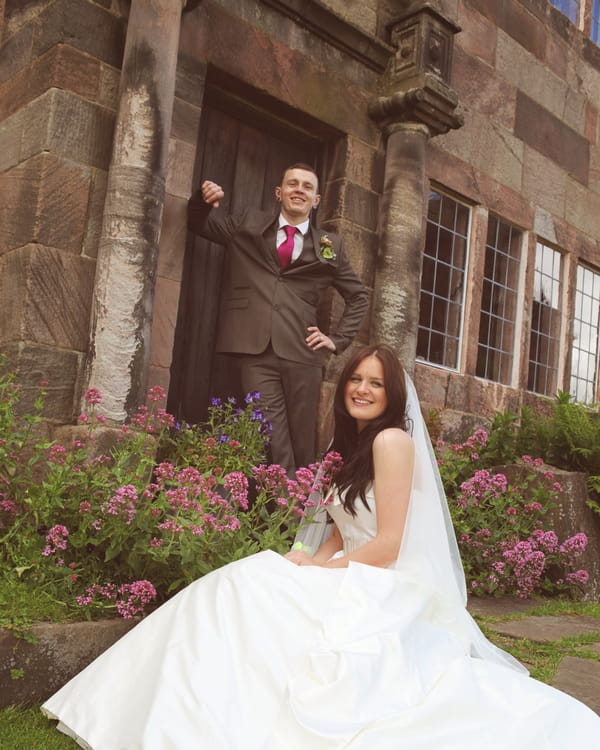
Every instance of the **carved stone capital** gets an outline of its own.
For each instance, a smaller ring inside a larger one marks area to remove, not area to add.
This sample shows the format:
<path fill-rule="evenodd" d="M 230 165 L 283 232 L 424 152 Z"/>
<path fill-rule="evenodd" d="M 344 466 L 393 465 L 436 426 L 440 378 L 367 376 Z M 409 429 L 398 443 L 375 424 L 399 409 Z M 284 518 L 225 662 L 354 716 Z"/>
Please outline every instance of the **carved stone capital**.
<path fill-rule="evenodd" d="M 453 37 L 461 28 L 442 14 L 431 3 L 414 0 L 405 7 L 403 15 L 392 22 L 388 27 L 391 43 L 395 49 L 381 82 L 383 95 L 370 104 L 369 114 L 387 134 L 396 126 L 413 123 L 425 126 L 432 137 L 462 126 L 464 119 L 458 107 L 458 96 L 450 86 L 453 50 Z"/>
<path fill-rule="evenodd" d="M 455 92 L 431 74 L 423 74 L 408 82 L 410 86 L 405 90 L 398 90 L 387 96 L 379 97 L 369 105 L 369 116 L 387 133 L 397 125 L 411 123 L 426 126 L 431 137 L 463 126 L 464 118 L 458 107 L 458 98 Z"/>

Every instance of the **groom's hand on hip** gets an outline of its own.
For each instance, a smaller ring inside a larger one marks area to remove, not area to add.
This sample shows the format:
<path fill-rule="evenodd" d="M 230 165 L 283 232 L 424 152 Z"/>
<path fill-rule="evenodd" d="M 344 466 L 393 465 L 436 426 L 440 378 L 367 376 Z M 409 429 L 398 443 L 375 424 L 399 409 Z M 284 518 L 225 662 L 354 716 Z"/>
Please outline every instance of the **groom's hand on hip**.
<path fill-rule="evenodd" d="M 332 339 L 320 331 L 320 329 L 316 326 L 311 326 L 306 329 L 309 333 L 305 340 L 308 346 L 314 351 L 325 348 L 332 352 L 336 352 L 336 347 Z"/>

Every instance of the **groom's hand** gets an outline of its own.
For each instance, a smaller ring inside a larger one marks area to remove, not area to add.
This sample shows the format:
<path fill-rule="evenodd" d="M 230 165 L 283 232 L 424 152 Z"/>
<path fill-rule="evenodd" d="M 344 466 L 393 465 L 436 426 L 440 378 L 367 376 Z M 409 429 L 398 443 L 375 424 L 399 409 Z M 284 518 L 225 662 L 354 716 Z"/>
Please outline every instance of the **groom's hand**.
<path fill-rule="evenodd" d="M 333 352 L 336 352 L 336 347 L 333 341 L 328 336 L 321 332 L 317 326 L 310 326 L 306 329 L 309 333 L 305 340 L 308 346 L 314 351 L 325 348 Z"/>
<path fill-rule="evenodd" d="M 202 197 L 205 202 L 215 208 L 219 206 L 219 202 L 224 198 L 224 192 L 221 186 L 211 181 L 206 180 L 202 183 L 201 188 Z"/>

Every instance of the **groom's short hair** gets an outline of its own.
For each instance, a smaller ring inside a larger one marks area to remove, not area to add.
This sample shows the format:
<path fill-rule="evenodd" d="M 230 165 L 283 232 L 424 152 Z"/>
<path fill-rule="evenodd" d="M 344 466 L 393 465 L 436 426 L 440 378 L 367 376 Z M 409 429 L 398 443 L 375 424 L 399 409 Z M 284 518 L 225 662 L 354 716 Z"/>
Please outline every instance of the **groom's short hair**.
<path fill-rule="evenodd" d="M 299 162 L 288 166 L 284 171 L 281 178 L 280 185 L 283 184 L 284 178 L 286 173 L 291 170 L 295 169 L 299 169 L 310 172 L 316 177 L 317 181 L 317 188 L 318 190 L 319 177 L 314 167 L 313 167 L 306 163 Z"/>

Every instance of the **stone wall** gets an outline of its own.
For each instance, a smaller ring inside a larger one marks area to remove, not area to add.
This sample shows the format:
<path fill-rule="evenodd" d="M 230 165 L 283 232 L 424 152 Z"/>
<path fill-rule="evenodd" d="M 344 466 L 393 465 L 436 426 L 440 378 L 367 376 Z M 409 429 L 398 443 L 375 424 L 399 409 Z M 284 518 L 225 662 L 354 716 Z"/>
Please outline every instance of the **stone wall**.
<path fill-rule="evenodd" d="M 475 378 L 483 257 L 488 213 L 493 213 L 524 231 L 530 259 L 525 270 L 525 285 L 531 284 L 536 237 L 564 253 L 565 310 L 574 298 L 575 266 L 578 261 L 600 266 L 600 149 L 598 145 L 598 113 L 600 109 L 600 49 L 545 0 L 523 0 L 507 3 L 490 0 L 458 0 L 441 4 L 463 29 L 455 38 L 452 84 L 458 93 L 465 118 L 464 127 L 431 140 L 428 151 L 428 174 L 431 182 L 472 205 L 472 219 L 467 302 L 462 359 L 457 372 L 417 364 L 416 381 L 426 402 L 466 413 L 490 416 L 495 410 L 516 409 L 522 404 L 543 409 L 543 400 L 526 391 L 528 336 L 522 335 L 518 352 L 521 362 L 515 388 Z M 562 369 L 569 354 L 569 331 L 563 329 Z M 526 332 L 532 303 L 526 298 L 522 312 L 523 328 Z M 558 388 L 569 390 L 568 378 L 563 375 Z"/>
<path fill-rule="evenodd" d="M 69 422 L 76 413 L 83 361 L 88 345 L 89 316 L 94 280 L 96 250 L 110 154 L 125 23 L 120 7 L 109 0 L 5 0 L 0 63 L 0 298 L 3 310 L 0 316 L 0 348 L 9 354 L 32 398 L 41 379 L 50 381 L 47 417 L 58 422 Z"/>

